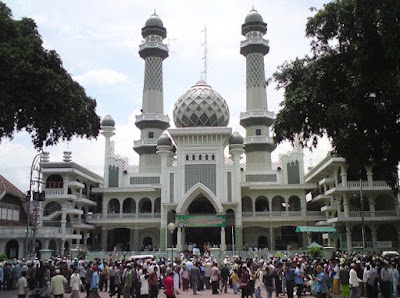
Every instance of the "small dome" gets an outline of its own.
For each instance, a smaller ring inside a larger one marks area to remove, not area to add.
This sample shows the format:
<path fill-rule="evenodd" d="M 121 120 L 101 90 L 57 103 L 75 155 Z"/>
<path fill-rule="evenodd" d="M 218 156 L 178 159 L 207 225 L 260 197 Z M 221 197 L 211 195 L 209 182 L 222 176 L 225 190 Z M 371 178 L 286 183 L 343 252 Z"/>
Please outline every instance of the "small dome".
<path fill-rule="evenodd" d="M 229 121 L 229 109 L 225 100 L 204 81 L 201 80 L 177 100 L 174 107 L 174 120 L 176 127 L 192 127 L 209 126 L 214 127 L 223 126 L 227 126 Z"/>
<path fill-rule="evenodd" d="M 115 122 L 112 117 L 109 114 L 105 116 L 101 123 L 101 126 L 104 127 L 108 126 L 109 127 L 113 127 L 115 126 Z"/>
<path fill-rule="evenodd" d="M 263 22 L 263 18 L 262 17 L 255 9 L 252 9 L 246 17 L 245 19 L 245 23 L 254 22 Z"/>
<path fill-rule="evenodd" d="M 172 144 L 172 142 L 169 136 L 165 133 L 164 133 L 158 138 L 157 142 L 157 146 L 171 146 Z"/>
<path fill-rule="evenodd" d="M 234 145 L 238 144 L 242 144 L 244 143 L 244 139 L 243 138 L 240 134 L 239 132 L 235 132 L 230 136 L 229 140 L 229 144 Z"/>
<path fill-rule="evenodd" d="M 162 21 L 157 14 L 154 13 L 154 14 L 150 16 L 150 18 L 146 21 L 145 25 L 146 27 L 149 26 L 154 26 L 163 27 L 163 23 Z"/>

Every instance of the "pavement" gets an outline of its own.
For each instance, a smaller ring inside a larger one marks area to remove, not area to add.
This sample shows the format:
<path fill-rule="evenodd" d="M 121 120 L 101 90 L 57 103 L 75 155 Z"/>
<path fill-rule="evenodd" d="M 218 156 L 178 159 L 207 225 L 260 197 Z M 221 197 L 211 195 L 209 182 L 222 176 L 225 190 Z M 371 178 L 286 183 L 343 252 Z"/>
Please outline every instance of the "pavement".
<path fill-rule="evenodd" d="M 210 288 L 209 290 L 197 291 L 197 295 L 193 295 L 193 291 L 191 290 L 183 292 L 184 291 L 179 291 L 178 298 L 196 297 L 200 296 L 204 298 L 213 297 L 217 297 L 219 296 L 225 298 L 236 298 L 241 297 L 240 293 L 236 294 L 233 293 L 233 289 L 228 288 L 228 293 L 221 293 L 217 295 L 213 295 Z M 18 297 L 16 289 L 8 291 L 0 291 L 0 298 L 16 298 Z M 99 292 L 101 298 L 108 298 L 110 297 L 108 292 L 102 291 L 104 292 Z M 263 289 L 260 295 L 264 298 L 267 298 L 267 293 Z M 159 290 L 159 298 L 167 297 L 163 294 L 163 290 Z M 86 293 L 79 293 L 79 298 L 86 298 Z M 308 298 L 314 297 L 307 293 L 307 295 L 301 297 Z M 64 298 L 69 298 L 71 294 L 64 294 Z M 287 295 L 280 295 L 281 298 L 287 297 Z M 275 293 L 273 293 L 273 297 L 275 298 Z M 114 298 L 118 297 L 115 294 Z M 123 298 L 122 294 L 120 298 Z M 334 295 L 336 297 L 342 297 Z M 30 290 L 29 293 L 30 295 Z"/>

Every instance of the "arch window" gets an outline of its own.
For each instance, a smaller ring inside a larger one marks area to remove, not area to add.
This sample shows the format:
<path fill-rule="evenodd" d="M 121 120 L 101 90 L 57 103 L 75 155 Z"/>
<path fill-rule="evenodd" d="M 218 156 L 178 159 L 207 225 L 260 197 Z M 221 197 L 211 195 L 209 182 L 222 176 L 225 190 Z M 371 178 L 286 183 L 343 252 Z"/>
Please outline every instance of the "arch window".
<path fill-rule="evenodd" d="M 111 199 L 108 204 L 108 213 L 120 213 L 120 203 L 117 199 L 113 198 L 115 199 Z"/>
<path fill-rule="evenodd" d="M 152 206 L 151 201 L 149 198 L 142 198 L 139 203 L 139 212 L 142 213 L 151 213 Z"/>
<path fill-rule="evenodd" d="M 59 175 L 50 175 L 46 180 L 46 188 L 50 188 L 54 189 L 63 188 L 63 178 Z"/>
<path fill-rule="evenodd" d="M 259 196 L 261 197 L 257 197 L 255 204 L 255 211 L 258 212 L 268 212 L 269 210 L 269 204 L 268 199 L 264 196 Z"/>

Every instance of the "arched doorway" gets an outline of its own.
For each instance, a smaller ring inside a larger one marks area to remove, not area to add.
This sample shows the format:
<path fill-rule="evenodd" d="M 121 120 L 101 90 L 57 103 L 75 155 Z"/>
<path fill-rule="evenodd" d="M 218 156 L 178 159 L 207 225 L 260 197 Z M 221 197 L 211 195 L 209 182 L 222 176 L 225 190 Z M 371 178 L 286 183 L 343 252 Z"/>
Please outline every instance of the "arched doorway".
<path fill-rule="evenodd" d="M 259 236 L 258 239 L 258 247 L 259 249 L 263 249 L 267 247 L 268 247 L 268 238 L 265 236 Z"/>
<path fill-rule="evenodd" d="M 64 246 L 64 255 L 69 255 L 70 253 L 70 245 L 69 241 L 65 241 Z"/>
<path fill-rule="evenodd" d="M 115 247 L 117 251 L 126 251 L 130 250 L 129 244 L 130 242 L 130 229 L 124 228 L 116 228 L 108 231 L 108 241 L 106 249 L 109 251 L 114 250 L 114 246 Z"/>
<path fill-rule="evenodd" d="M 18 258 L 19 245 L 18 241 L 13 239 L 13 240 L 8 241 L 6 245 L 6 254 L 8 258 L 9 259 Z"/>
<path fill-rule="evenodd" d="M 206 249 L 215 246 L 219 246 L 221 242 L 221 229 L 217 227 L 207 226 L 209 227 L 185 227 L 185 240 L 186 244 L 190 247 L 195 245 L 202 252 Z M 194 199 L 191 203 L 188 208 L 188 216 L 192 216 L 215 215 L 216 211 L 212 204 L 207 198 L 200 194 L 199 196 Z"/>
<path fill-rule="evenodd" d="M 56 255 L 57 253 L 58 255 L 57 250 L 57 244 L 55 240 L 53 239 L 51 240 L 50 240 L 48 249 L 52 250 L 52 256 Z"/>
<path fill-rule="evenodd" d="M 153 250 L 153 241 L 151 237 L 146 237 L 143 239 L 142 246 L 142 250 L 146 251 L 150 251 Z"/>

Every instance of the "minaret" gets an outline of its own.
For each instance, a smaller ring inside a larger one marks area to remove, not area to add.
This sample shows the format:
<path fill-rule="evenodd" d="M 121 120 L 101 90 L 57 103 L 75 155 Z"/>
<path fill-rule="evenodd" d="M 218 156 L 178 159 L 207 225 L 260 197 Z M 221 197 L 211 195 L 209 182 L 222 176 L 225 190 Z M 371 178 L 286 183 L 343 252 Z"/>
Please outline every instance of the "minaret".
<path fill-rule="evenodd" d="M 160 166 L 160 158 L 156 153 L 157 140 L 161 135 L 169 126 L 169 116 L 164 114 L 163 99 L 163 87 L 162 64 L 164 59 L 168 57 L 168 46 L 162 42 L 166 37 L 166 30 L 163 26 L 162 20 L 154 13 L 146 22 L 145 27 L 142 28 L 142 35 L 145 40 L 140 46 L 139 53 L 141 57 L 145 60 L 145 69 L 142 108 L 142 114 L 137 116 L 135 124 L 141 131 L 141 135 L 140 140 L 135 141 L 133 149 L 139 154 L 139 168 L 140 172 L 150 172 L 157 171 L 158 166 Z"/>
<path fill-rule="evenodd" d="M 251 168 L 262 170 L 267 169 L 272 169 L 271 160 L 271 153 L 276 147 L 269 131 L 271 125 L 275 122 L 275 117 L 273 112 L 268 111 L 267 105 L 266 86 L 264 63 L 264 57 L 269 51 L 269 41 L 263 38 L 267 30 L 267 24 L 263 22 L 263 17 L 254 9 L 245 17 L 245 22 L 242 26 L 242 35 L 247 38 L 241 42 L 241 54 L 246 57 L 246 112 L 241 113 L 240 118 L 240 123 L 246 130 L 246 137 L 244 140 L 247 169 L 253 169 Z"/>
<path fill-rule="evenodd" d="M 111 156 L 111 142 L 110 140 L 113 135 L 115 135 L 115 122 L 111 116 L 110 115 L 106 115 L 104 119 L 103 119 L 101 123 L 102 135 L 104 135 L 105 139 L 105 147 L 104 168 L 104 179 L 103 184 L 106 189 L 109 185 L 109 159 Z"/>

